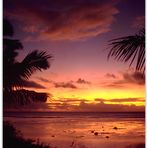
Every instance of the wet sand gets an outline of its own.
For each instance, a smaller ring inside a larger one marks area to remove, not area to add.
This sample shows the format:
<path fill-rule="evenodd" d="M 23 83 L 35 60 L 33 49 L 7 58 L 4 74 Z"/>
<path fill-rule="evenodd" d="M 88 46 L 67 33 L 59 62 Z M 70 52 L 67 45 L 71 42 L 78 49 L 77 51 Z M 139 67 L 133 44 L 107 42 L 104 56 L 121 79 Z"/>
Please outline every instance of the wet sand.
<path fill-rule="evenodd" d="M 59 118 L 20 118 L 10 117 L 6 117 L 3 119 L 11 121 L 16 127 L 17 128 L 22 131 L 24 137 L 29 138 L 37 139 L 39 138 L 41 142 L 48 143 L 53 147 L 62 148 L 103 148 L 136 148 L 137 144 L 141 144 L 140 148 L 142 148 L 142 147 L 145 142 L 145 125 L 144 118 L 118 118 L 120 119 L 114 118 L 82 118 L 77 117 Z"/>

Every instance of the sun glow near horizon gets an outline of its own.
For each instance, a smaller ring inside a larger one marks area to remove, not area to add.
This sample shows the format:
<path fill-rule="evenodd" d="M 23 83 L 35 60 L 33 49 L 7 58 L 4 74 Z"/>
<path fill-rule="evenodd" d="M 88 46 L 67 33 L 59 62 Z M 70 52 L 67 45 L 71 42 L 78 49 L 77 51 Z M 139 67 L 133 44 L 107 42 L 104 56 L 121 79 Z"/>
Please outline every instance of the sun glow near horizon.
<path fill-rule="evenodd" d="M 54 104 L 54 108 L 58 107 L 59 104 L 63 105 L 63 109 L 66 105 L 75 105 L 79 106 L 82 102 L 84 102 L 88 104 L 97 104 L 101 102 L 112 105 L 119 105 L 132 106 L 132 105 L 144 107 L 145 105 L 145 84 L 143 79 L 136 79 L 133 74 L 135 73 L 132 71 L 128 72 L 124 73 L 119 73 L 121 74 L 115 73 L 99 74 L 99 72 L 97 76 L 87 75 L 87 78 L 71 77 L 74 75 L 70 75 L 71 79 L 67 79 L 61 76 L 57 80 L 54 75 L 53 80 L 51 75 L 44 78 L 40 76 L 40 73 L 36 74 L 32 80 L 40 85 L 46 87 L 42 89 L 40 88 L 36 89 L 36 91 L 40 92 L 46 92 L 50 94 L 51 94 L 47 102 L 47 104 L 49 103 Z M 94 76 L 100 78 L 95 81 L 93 80 L 95 80 Z M 126 79 L 125 75 L 129 75 Z"/>

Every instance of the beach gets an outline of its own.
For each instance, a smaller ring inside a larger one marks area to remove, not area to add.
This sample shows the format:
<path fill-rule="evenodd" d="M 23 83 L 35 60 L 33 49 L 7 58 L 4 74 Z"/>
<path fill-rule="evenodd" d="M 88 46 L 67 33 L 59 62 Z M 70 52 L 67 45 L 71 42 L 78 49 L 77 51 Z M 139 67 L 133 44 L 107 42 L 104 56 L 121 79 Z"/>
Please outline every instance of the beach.
<path fill-rule="evenodd" d="M 56 113 L 40 112 L 32 113 L 28 112 L 18 113 L 12 113 L 4 113 L 4 120 L 12 123 L 16 128 L 22 132 L 23 137 L 38 140 L 44 143 L 48 143 L 51 147 L 64 148 L 68 148 L 72 147 L 77 148 L 117 148 L 135 147 L 135 145 L 142 144 L 141 148 L 145 142 L 145 120 L 144 113 L 59 113 L 61 112 Z"/>

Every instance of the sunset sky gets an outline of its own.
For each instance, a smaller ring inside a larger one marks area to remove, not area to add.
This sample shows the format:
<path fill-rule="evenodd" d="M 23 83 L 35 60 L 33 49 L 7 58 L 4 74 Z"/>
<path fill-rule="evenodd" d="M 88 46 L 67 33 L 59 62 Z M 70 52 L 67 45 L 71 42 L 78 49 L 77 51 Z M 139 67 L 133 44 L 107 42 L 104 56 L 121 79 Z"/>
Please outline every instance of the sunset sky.
<path fill-rule="evenodd" d="M 144 111 L 145 95 L 145 82 L 141 73 L 134 72 L 133 67 L 128 68 L 129 63 L 124 63 L 118 62 L 113 59 L 106 60 L 110 48 L 109 44 L 109 40 L 120 37 L 137 33 L 140 28 L 144 26 L 145 18 L 145 0 L 35 0 L 4 0 L 4 15 L 13 25 L 15 34 L 14 38 L 20 39 L 24 46 L 24 50 L 20 51 L 20 54 L 17 60 L 22 60 L 26 54 L 35 49 L 43 50 L 52 55 L 54 59 L 50 60 L 51 66 L 47 71 L 34 73 L 30 79 L 29 89 L 41 92 L 49 92 L 53 97 L 47 101 L 49 102 L 35 105 L 32 105 L 32 108 L 40 110 L 65 111 Z"/>

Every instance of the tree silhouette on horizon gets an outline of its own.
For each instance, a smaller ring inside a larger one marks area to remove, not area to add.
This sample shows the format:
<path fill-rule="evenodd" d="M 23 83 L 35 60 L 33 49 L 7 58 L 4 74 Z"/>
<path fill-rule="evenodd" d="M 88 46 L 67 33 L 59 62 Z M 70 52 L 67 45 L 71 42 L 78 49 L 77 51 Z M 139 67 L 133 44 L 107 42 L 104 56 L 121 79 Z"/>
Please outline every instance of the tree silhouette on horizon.
<path fill-rule="evenodd" d="M 130 62 L 129 66 L 133 65 L 135 61 L 135 70 L 143 73 L 144 75 L 145 69 L 145 30 L 143 27 L 137 34 L 114 39 L 110 41 L 110 44 L 109 44 L 111 47 L 110 51 L 108 55 L 108 60 L 110 57 L 114 57 L 116 61 L 126 62 L 130 61 Z"/>
<path fill-rule="evenodd" d="M 4 19 L 3 22 L 3 90 L 4 94 L 10 94 L 16 90 L 23 88 L 24 84 L 30 77 L 34 72 L 39 71 L 45 70 L 49 68 L 50 66 L 50 64 L 48 60 L 52 58 L 52 56 L 48 54 L 44 51 L 41 51 L 35 50 L 30 53 L 21 61 L 20 62 L 16 60 L 16 58 L 18 55 L 20 50 L 23 50 L 23 46 L 20 40 L 13 39 L 13 37 L 14 33 L 12 24 L 6 19 Z M 5 95 L 4 96 L 4 102 L 5 100 Z"/>

